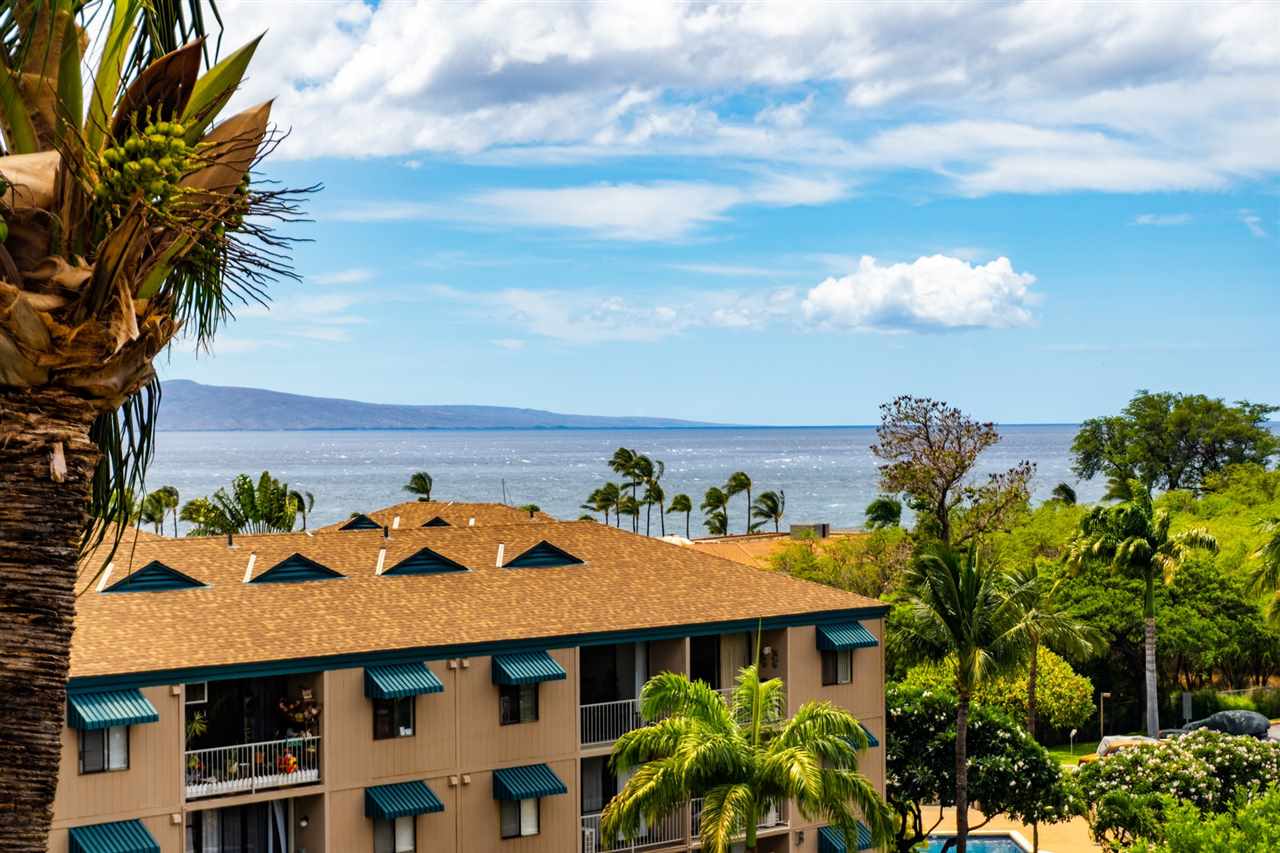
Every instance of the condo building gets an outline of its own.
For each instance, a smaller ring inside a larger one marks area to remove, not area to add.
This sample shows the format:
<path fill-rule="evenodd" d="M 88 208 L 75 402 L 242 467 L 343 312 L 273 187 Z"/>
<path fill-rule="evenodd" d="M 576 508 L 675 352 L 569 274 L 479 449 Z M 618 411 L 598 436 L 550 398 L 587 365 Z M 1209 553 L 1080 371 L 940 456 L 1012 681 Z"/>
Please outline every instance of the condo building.
<path fill-rule="evenodd" d="M 759 647 L 762 675 L 785 680 L 788 714 L 810 700 L 827 700 L 853 712 L 871 737 L 859 768 L 884 791 L 883 604 L 842 591 L 753 568 L 593 522 L 563 522 L 505 507 L 416 502 L 361 516 L 316 532 L 211 538 L 126 537 L 109 564 L 87 558 L 81 575 L 51 852 L 58 853 L 594 853 L 605 850 L 696 851 L 699 801 L 629 839 L 602 838 L 599 813 L 624 782 L 609 771 L 608 756 L 616 737 L 643 724 L 636 699 L 647 678 L 662 671 L 685 673 L 725 693 Z M 844 851 L 841 837 L 784 802 L 760 818 L 761 853 Z"/>

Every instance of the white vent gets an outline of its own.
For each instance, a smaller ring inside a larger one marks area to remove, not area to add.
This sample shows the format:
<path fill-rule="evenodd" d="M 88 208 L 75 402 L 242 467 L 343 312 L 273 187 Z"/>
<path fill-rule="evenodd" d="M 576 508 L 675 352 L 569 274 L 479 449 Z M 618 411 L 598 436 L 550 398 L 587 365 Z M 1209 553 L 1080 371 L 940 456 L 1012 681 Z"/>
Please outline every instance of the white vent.
<path fill-rule="evenodd" d="M 379 550 L 375 571 L 375 575 L 382 575 L 387 549 L 384 547 Z"/>
<path fill-rule="evenodd" d="M 399 515 L 395 515 L 390 528 L 399 530 L 401 518 Z"/>
<path fill-rule="evenodd" d="M 470 517 L 468 522 L 468 526 L 475 526 L 476 519 L 474 517 Z"/>
<path fill-rule="evenodd" d="M 256 560 L 256 552 L 251 552 L 247 564 L 243 580 L 244 583 L 248 583 L 251 581 L 254 567 Z"/>
<path fill-rule="evenodd" d="M 104 590 L 108 582 L 114 567 L 114 563 L 110 562 L 105 568 L 97 586 L 96 591 L 100 593 Z"/>
<path fill-rule="evenodd" d="M 503 563 L 505 544 L 499 544 L 497 550 L 496 567 L 501 567 Z"/>

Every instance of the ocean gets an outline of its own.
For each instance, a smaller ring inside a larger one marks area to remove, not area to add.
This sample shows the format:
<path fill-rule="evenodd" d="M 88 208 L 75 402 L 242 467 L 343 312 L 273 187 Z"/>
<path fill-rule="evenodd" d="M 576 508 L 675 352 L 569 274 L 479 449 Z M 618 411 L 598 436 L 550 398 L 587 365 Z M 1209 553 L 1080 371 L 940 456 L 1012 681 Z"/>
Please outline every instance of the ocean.
<path fill-rule="evenodd" d="M 745 470 L 753 480 L 753 494 L 770 489 L 786 491 L 786 523 L 826 522 L 841 528 L 861 526 L 865 505 L 877 495 L 877 462 L 868 450 L 874 439 L 873 427 L 601 430 L 159 432 L 155 459 L 147 475 L 147 489 L 176 485 L 183 501 L 210 494 L 242 471 L 255 477 L 265 469 L 292 487 L 316 495 L 309 526 L 321 525 L 411 498 L 401 489 L 413 471 L 426 470 L 434 479 L 433 499 L 472 501 L 505 501 L 517 505 L 533 503 L 559 518 L 577 518 L 588 493 L 613 476 L 606 462 L 618 446 L 629 447 L 667 463 L 662 483 L 668 499 L 679 492 L 690 494 L 696 508 L 709 485 L 722 485 L 733 471 Z M 1035 498 L 1043 501 L 1058 482 L 1072 483 L 1083 502 L 1101 497 L 1103 481 L 1078 483 L 1070 470 L 1070 444 L 1076 431 L 1075 425 L 1017 425 L 1000 427 L 1002 441 L 982 456 L 979 473 L 1006 469 L 1024 458 L 1036 462 Z M 745 526 L 745 497 L 737 496 L 728 510 L 732 532 Z M 668 516 L 667 531 L 683 533 L 684 517 Z M 693 515 L 694 536 L 703 533 L 700 512 Z M 655 508 L 652 529 L 661 529 Z"/>

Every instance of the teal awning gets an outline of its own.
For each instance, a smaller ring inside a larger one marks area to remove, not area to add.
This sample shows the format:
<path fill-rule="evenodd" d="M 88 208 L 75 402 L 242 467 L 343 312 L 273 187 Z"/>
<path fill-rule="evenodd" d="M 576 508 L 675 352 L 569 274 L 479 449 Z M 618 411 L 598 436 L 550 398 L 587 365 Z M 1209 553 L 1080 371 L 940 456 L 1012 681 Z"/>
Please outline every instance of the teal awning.
<path fill-rule="evenodd" d="M 545 764 L 533 765 L 495 770 L 493 776 L 493 795 L 495 800 L 520 800 L 567 794 L 568 790 L 564 782 Z"/>
<path fill-rule="evenodd" d="M 517 685 L 530 684 L 567 678 L 567 672 L 545 651 L 494 656 L 492 660 L 492 677 L 495 684 Z"/>
<path fill-rule="evenodd" d="M 374 699 L 397 699 L 423 694 L 443 692 L 444 685 L 424 663 L 405 664 L 369 667 L 365 669 L 365 696 Z"/>
<path fill-rule="evenodd" d="M 82 730 L 104 729 L 115 726 L 157 722 L 159 718 L 157 710 L 142 694 L 138 688 L 118 691 L 83 693 L 73 693 L 68 695 L 68 722 L 71 727 Z"/>
<path fill-rule="evenodd" d="M 870 747 L 878 747 L 880 744 L 878 740 L 868 727 L 860 722 L 859 725 L 867 737 Z"/>
<path fill-rule="evenodd" d="M 70 853 L 161 853 L 161 848 L 139 819 L 75 827 L 70 829 Z"/>
<path fill-rule="evenodd" d="M 845 842 L 843 833 L 837 829 L 829 826 L 819 828 L 819 838 L 818 853 L 848 853 L 848 848 Z M 861 851 L 872 847 L 870 830 L 863 824 L 859 822 L 856 827 L 857 847 Z"/>
<path fill-rule="evenodd" d="M 878 641 L 874 635 L 859 622 L 853 622 L 831 625 L 817 625 L 817 647 L 821 650 L 841 650 L 874 647 L 878 645 Z"/>
<path fill-rule="evenodd" d="M 385 820 L 392 820 L 396 818 L 444 811 L 444 805 L 438 797 L 423 781 L 405 782 L 365 788 L 365 816 L 371 818 Z"/>

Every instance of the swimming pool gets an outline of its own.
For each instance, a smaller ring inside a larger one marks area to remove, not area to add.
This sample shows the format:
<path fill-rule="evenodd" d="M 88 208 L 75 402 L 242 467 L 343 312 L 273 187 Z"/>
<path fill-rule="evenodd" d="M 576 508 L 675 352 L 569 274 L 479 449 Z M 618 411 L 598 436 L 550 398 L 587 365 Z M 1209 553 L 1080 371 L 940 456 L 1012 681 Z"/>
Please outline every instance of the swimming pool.
<path fill-rule="evenodd" d="M 1025 848 L 1011 837 L 1006 835 L 972 835 L 968 838 L 967 849 L 973 853 L 1025 853 Z M 941 853 L 944 843 L 952 836 L 935 836 L 928 839 L 927 853 Z M 955 849 L 954 844 L 951 849 Z"/>

